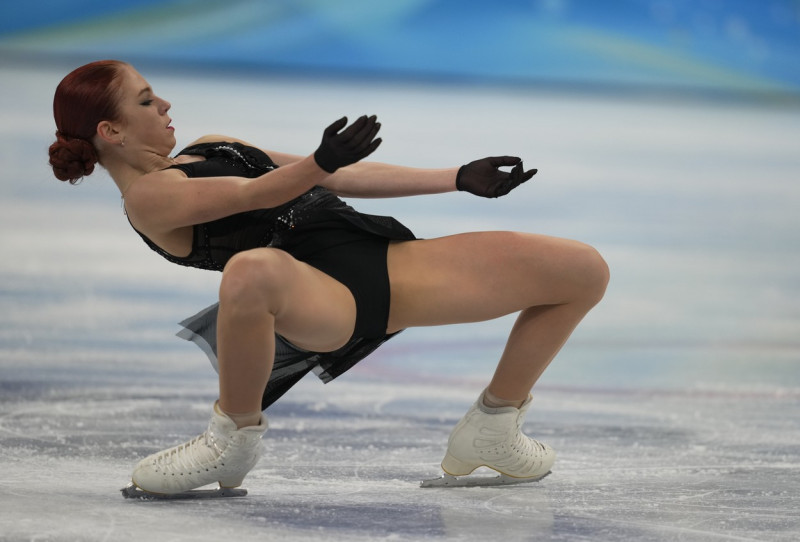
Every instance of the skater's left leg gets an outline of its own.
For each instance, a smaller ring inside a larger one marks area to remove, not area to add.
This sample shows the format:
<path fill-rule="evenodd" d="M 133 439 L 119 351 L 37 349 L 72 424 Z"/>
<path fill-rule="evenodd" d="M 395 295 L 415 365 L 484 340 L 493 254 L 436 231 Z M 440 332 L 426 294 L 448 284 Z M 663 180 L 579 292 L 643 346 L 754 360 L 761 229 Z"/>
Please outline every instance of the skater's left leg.
<path fill-rule="evenodd" d="M 487 466 L 507 476 L 526 481 L 539 480 L 548 473 L 555 459 L 555 453 L 551 448 L 524 435 L 521 431 L 524 416 L 530 404 L 530 390 L 583 317 L 602 298 L 608 279 L 608 267 L 594 249 L 580 243 L 540 236 L 505 233 L 476 233 L 424 241 L 415 241 L 393 245 L 388 253 L 392 296 L 389 331 L 409 326 L 444 324 L 485 320 L 520 311 L 491 383 L 451 433 L 442 469 L 450 475 L 467 475 L 480 466 Z"/>
<path fill-rule="evenodd" d="M 392 299 L 388 331 L 409 327 L 481 321 L 520 312 L 488 389 L 495 397 L 516 402 L 518 406 L 526 399 L 530 390 L 587 312 L 602 298 L 608 279 L 608 267 L 594 248 L 578 242 L 544 236 L 506 232 L 486 232 L 456 235 L 444 238 L 397 243 L 390 246 L 388 259 Z"/>
<path fill-rule="evenodd" d="M 579 302 L 531 307 L 522 311 L 516 320 L 487 391 L 496 406 L 512 405 L 519 407 L 526 399 L 530 391 L 565 343 L 573 331 L 589 310 L 601 298 L 597 297 L 593 302 L 589 297 L 583 303 Z"/>

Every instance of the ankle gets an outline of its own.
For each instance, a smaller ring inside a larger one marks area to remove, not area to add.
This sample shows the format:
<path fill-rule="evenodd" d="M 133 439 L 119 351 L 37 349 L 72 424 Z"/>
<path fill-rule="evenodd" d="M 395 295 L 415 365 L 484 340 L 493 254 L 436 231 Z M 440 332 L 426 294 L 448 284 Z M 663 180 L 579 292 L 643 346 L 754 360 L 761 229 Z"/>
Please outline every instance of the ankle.
<path fill-rule="evenodd" d="M 215 405 L 215 411 L 231 419 L 236 425 L 238 430 L 244 427 L 257 426 L 261 424 L 262 415 L 262 411 L 257 411 L 241 413 L 233 413 L 222 409 L 218 401 Z"/>
<path fill-rule="evenodd" d="M 482 403 L 485 407 L 494 409 L 495 408 L 513 407 L 519 409 L 524 403 L 526 399 L 517 400 L 500 398 L 491 393 L 488 388 L 484 390 L 482 397 Z"/>

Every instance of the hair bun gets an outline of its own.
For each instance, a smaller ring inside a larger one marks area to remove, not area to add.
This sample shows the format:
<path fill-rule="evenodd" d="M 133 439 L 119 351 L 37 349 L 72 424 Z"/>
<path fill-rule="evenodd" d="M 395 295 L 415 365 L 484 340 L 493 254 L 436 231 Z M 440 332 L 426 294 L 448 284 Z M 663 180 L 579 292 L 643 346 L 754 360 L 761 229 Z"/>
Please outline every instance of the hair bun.
<path fill-rule="evenodd" d="M 49 147 L 49 162 L 57 179 L 75 184 L 83 177 L 92 173 L 98 160 L 97 154 L 92 144 L 88 140 L 73 138 L 68 138 L 57 132 L 57 140 Z"/>

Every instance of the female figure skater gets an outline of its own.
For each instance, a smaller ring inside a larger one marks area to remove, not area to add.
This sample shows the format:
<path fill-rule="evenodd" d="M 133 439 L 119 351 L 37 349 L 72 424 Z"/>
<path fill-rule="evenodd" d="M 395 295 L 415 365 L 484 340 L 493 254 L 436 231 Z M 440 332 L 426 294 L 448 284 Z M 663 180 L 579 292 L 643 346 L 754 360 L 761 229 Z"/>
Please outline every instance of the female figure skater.
<path fill-rule="evenodd" d="M 217 363 L 220 390 L 207 431 L 193 440 L 145 458 L 135 467 L 131 481 L 143 491 L 170 495 L 217 482 L 222 487 L 238 487 L 260 457 L 267 420 L 261 412 L 311 369 L 326 381 L 340 375 L 397 332 L 409 327 L 481 321 L 520 312 L 490 383 L 451 434 L 441 468 L 450 476 L 466 475 L 483 465 L 521 481 L 537 480 L 549 472 L 556 455 L 551 448 L 524 435 L 520 430 L 532 387 L 585 314 L 602 298 L 608 279 L 607 265 L 593 248 L 575 241 L 511 232 L 469 233 L 421 241 L 394 219 L 360 214 L 336 197 L 396 197 L 462 190 L 484 197 L 500 197 L 532 177 L 536 170 L 525 171 L 518 157 L 490 157 L 457 168 L 429 170 L 360 161 L 378 148 L 376 117 L 361 117 L 348 126 L 344 117 L 324 130 L 319 147 L 309 157 L 262 150 L 230 137 L 206 135 L 171 158 L 176 141 L 168 112 L 171 107 L 130 64 L 118 61 L 99 61 L 77 68 L 60 82 L 53 99 L 57 139 L 50 148 L 50 162 L 58 179 L 75 183 L 100 163 L 118 185 L 130 223 L 152 249 L 177 264 L 222 271 L 218 304 L 183 322 L 186 337 L 197 341 Z"/>

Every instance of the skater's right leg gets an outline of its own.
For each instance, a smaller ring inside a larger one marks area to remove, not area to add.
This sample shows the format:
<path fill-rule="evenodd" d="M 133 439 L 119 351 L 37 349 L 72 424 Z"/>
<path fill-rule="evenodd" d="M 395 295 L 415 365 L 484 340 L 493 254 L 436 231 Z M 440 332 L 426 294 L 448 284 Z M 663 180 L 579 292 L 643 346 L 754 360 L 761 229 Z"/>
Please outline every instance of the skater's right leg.
<path fill-rule="evenodd" d="M 274 333 L 278 332 L 298 347 L 315 351 L 332 351 L 344 345 L 352 334 L 355 324 L 355 302 L 349 290 L 334 279 L 278 250 L 264 248 L 241 253 L 230 260 L 223 273 L 217 326 L 220 382 L 220 397 L 206 432 L 189 442 L 153 455 L 140 462 L 134 471 L 133 482 L 143 490 L 153 493 L 175 494 L 217 482 L 223 487 L 237 487 L 261 455 L 261 437 L 268 425 L 260 410 L 261 398 L 270 375 L 274 358 Z"/>
<path fill-rule="evenodd" d="M 272 368 L 274 356 L 274 332 L 278 333 L 297 346 L 306 350 L 322 352 L 334 350 L 344 345 L 351 337 L 355 324 L 356 311 L 353 296 L 347 288 L 327 275 L 280 250 L 263 248 L 237 254 L 227 263 L 220 288 L 220 299 L 218 319 L 218 343 L 220 406 L 223 411 L 236 420 L 239 426 L 257 423 L 261 410 L 261 399 Z"/>

